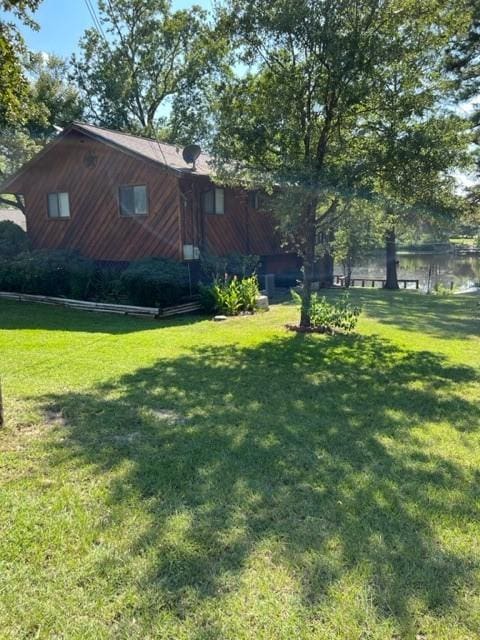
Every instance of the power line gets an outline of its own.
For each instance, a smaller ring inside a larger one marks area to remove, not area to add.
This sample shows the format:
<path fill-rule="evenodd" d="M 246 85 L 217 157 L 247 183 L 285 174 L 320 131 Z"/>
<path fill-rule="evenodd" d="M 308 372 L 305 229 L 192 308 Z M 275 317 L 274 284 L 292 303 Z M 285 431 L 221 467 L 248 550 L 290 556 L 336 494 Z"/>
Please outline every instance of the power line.
<path fill-rule="evenodd" d="M 109 44 L 99 18 L 98 17 L 94 6 L 91 0 L 85 0 L 85 3 L 92 19 L 95 28 L 98 33 L 105 41 L 108 48 Z"/>

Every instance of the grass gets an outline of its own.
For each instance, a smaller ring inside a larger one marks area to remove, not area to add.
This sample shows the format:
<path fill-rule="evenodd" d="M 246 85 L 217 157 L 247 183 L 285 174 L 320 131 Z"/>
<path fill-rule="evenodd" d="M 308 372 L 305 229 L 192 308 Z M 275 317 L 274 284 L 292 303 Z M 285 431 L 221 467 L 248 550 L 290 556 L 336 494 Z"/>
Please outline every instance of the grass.
<path fill-rule="evenodd" d="M 475 247 L 479 245 L 480 239 L 478 236 L 473 236 L 469 237 L 465 237 L 451 238 L 449 240 L 450 244 L 463 245 L 467 247 Z"/>
<path fill-rule="evenodd" d="M 471 297 L 426 297 L 411 291 L 395 293 L 363 290 L 351 294 L 365 309 L 356 335 L 329 337 L 288 333 L 283 325 L 297 316 L 290 304 L 275 305 L 269 313 L 214 323 L 198 317 L 161 323 L 0 301 L 0 362 L 8 426 L 0 436 L 0 638 L 124 639 L 409 639 L 462 640 L 480 637 L 480 348 L 477 300 Z"/>

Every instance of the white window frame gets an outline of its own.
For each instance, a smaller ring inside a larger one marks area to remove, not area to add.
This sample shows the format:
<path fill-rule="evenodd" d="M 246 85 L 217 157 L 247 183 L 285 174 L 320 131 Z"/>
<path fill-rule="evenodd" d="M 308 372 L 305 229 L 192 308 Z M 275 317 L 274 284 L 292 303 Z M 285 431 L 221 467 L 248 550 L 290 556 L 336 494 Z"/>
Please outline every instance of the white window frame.
<path fill-rule="evenodd" d="M 118 196 L 119 210 L 120 216 L 128 218 L 133 217 L 146 217 L 149 213 L 149 199 L 148 188 L 146 184 L 140 184 L 130 185 L 119 185 Z M 133 200 L 134 210 L 136 205 L 135 194 L 135 189 L 140 189 L 140 188 L 145 190 L 145 202 L 146 206 L 145 211 L 138 212 L 135 210 L 132 212 L 128 212 L 123 208 L 122 199 L 122 190 L 133 190 Z"/>
<path fill-rule="evenodd" d="M 225 215 L 225 190 L 220 187 L 216 187 L 207 191 L 202 194 L 202 206 L 204 213 L 211 215 Z M 211 200 L 212 207 L 206 207 L 206 201 L 208 196 Z"/>
<path fill-rule="evenodd" d="M 70 218 L 70 213 L 69 192 L 51 192 L 47 194 L 47 211 L 49 219 L 66 219 Z"/>

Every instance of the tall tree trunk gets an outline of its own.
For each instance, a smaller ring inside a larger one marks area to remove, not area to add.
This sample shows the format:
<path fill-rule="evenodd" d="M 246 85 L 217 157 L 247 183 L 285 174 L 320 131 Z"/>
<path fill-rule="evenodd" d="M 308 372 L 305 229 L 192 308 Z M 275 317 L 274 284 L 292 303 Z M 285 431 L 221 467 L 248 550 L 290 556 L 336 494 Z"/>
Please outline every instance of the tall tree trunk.
<path fill-rule="evenodd" d="M 395 228 L 393 227 L 387 230 L 385 238 L 386 242 L 386 281 L 385 288 L 393 290 L 399 289 L 397 274 L 396 244 L 396 239 Z"/>
<path fill-rule="evenodd" d="M 343 269 L 345 278 L 344 283 L 346 288 L 350 288 L 351 283 L 352 271 L 352 261 L 350 257 L 347 257 L 346 261 L 343 264 Z"/>
<path fill-rule="evenodd" d="M 316 213 L 317 201 L 315 197 L 312 197 L 306 207 L 304 219 L 305 245 L 303 259 L 303 279 L 302 302 L 300 322 L 300 326 L 305 327 L 309 327 L 311 323 L 310 312 L 312 288 L 312 283 L 314 276 L 316 238 Z"/>
<path fill-rule="evenodd" d="M 321 283 L 323 287 L 331 288 L 333 286 L 334 278 L 334 259 L 330 251 L 326 250 L 321 260 Z"/>

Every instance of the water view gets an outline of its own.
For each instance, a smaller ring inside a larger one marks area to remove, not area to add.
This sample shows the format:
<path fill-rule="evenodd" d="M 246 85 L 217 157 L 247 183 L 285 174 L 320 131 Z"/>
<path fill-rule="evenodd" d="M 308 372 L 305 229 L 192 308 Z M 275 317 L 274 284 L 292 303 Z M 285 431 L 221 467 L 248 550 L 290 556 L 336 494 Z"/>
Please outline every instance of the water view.
<path fill-rule="evenodd" d="M 416 254 L 399 254 L 398 279 L 419 279 L 421 289 L 427 288 L 429 279 L 431 287 L 438 283 L 448 287 L 453 283 L 455 288 L 471 286 L 480 281 L 480 255 L 456 255 L 452 253 L 432 254 Z M 364 263 L 354 268 L 352 277 L 363 278 L 385 277 L 385 261 L 383 256 L 377 255 L 366 259 Z M 341 269 L 337 266 L 334 273 L 340 273 Z"/>

